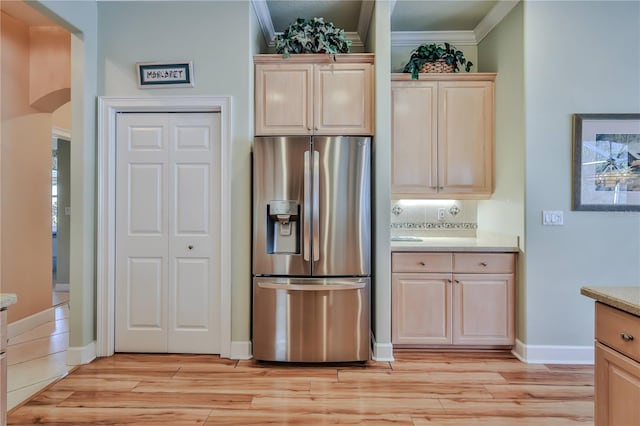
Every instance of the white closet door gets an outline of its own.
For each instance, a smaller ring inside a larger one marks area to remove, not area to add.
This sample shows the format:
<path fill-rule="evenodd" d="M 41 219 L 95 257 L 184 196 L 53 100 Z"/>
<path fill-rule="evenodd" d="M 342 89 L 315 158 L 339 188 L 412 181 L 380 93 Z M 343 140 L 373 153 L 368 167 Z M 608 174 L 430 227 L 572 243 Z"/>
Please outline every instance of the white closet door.
<path fill-rule="evenodd" d="M 220 283 L 216 282 L 213 272 L 219 265 L 220 130 L 219 113 L 122 113 L 117 116 L 116 181 L 116 310 L 115 350 L 121 352 L 219 353 L 218 323 Z"/>

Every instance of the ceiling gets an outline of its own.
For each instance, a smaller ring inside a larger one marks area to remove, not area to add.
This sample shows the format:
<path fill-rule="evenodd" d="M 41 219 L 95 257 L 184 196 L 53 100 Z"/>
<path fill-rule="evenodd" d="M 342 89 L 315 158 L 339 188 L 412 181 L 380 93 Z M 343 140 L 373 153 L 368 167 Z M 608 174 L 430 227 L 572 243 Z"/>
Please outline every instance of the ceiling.
<path fill-rule="evenodd" d="M 520 0 L 390 0 L 392 41 L 392 45 L 413 45 L 427 41 L 449 41 L 461 44 L 477 44 Z M 336 27 L 344 29 L 347 37 L 352 40 L 355 46 L 363 44 L 366 39 L 375 4 L 374 0 L 252 0 L 266 40 L 271 46 L 274 34 L 282 32 L 299 17 L 304 18 L 322 17 L 327 21 L 333 22 Z"/>
<path fill-rule="evenodd" d="M 448 41 L 458 45 L 477 44 L 498 23 L 503 19 L 519 0 L 388 0 L 391 13 L 391 42 L 393 46 L 414 46 L 427 41 L 437 42 Z M 373 14 L 375 0 L 251 0 L 256 11 L 264 35 L 269 45 L 273 45 L 275 35 L 282 32 L 299 17 L 304 18 L 322 17 L 327 21 L 333 22 L 336 27 L 344 29 L 347 37 L 351 39 L 354 47 L 363 46 Z M 1 0 L 0 5 L 2 11 L 30 25 L 55 25 L 52 21 L 22 1 L 13 1 Z"/>

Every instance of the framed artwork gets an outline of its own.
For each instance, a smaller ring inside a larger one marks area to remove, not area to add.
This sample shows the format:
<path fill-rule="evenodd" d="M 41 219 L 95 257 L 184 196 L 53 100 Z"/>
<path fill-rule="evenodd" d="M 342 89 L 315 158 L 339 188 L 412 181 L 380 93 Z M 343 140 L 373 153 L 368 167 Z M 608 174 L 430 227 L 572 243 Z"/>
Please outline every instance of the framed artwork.
<path fill-rule="evenodd" d="M 191 61 L 187 62 L 168 63 L 158 62 L 136 63 L 137 76 L 138 80 L 138 86 L 141 88 L 181 87 L 194 87 L 193 65 Z"/>
<path fill-rule="evenodd" d="M 594 211 L 640 211 L 640 114 L 573 114 L 573 210 Z"/>

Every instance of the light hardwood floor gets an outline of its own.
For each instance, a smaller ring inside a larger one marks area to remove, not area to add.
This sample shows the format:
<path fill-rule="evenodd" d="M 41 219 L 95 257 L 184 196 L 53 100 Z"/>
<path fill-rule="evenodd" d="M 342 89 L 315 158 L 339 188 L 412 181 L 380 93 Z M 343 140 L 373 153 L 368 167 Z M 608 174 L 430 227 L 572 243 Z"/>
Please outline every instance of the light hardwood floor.
<path fill-rule="evenodd" d="M 70 368 L 66 364 L 66 351 L 68 347 L 69 323 L 69 292 L 54 292 L 52 307 L 54 311 L 54 316 L 52 320 L 33 329 L 17 335 L 8 340 L 7 353 L 8 364 L 7 371 L 7 407 L 11 409 L 38 392 L 56 380 L 66 375 Z"/>
<path fill-rule="evenodd" d="M 229 360 L 207 355 L 166 355 L 120 354 L 79 367 L 9 414 L 8 424 L 157 424 L 175 425 L 326 424 L 479 425 L 588 425 L 593 423 L 593 366 L 553 365 L 530 365 L 522 363 L 506 352 L 446 353 L 430 353 L 415 351 L 396 351 L 396 362 L 335 365 L 296 365 Z"/>

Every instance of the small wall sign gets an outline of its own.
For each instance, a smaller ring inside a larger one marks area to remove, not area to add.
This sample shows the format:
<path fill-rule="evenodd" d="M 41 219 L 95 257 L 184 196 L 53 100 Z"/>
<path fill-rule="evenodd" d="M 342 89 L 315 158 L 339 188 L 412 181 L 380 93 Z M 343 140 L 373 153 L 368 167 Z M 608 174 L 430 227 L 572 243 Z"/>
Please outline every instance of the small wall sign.
<path fill-rule="evenodd" d="M 138 86 L 141 88 L 180 87 L 194 87 L 193 65 L 191 61 L 187 62 L 178 62 L 172 63 L 156 62 L 136 63 L 138 79 Z"/>

